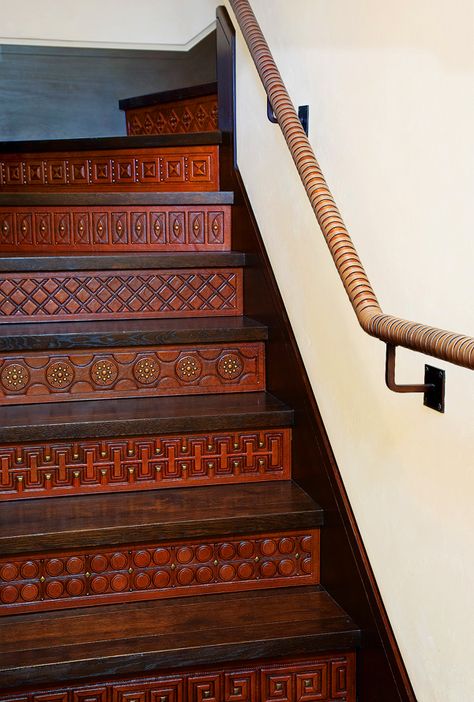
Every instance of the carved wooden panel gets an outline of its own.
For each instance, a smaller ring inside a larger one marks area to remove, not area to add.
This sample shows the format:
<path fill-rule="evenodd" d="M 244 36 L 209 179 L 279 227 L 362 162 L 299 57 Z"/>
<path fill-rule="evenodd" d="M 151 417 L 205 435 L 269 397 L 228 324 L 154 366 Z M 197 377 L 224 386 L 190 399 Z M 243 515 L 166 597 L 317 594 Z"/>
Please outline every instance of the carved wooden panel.
<path fill-rule="evenodd" d="M 309 530 L 204 540 L 200 539 L 139 545 L 106 547 L 81 551 L 40 553 L 0 559 L 0 615 L 34 611 L 161 598 L 179 597 L 204 593 L 215 593 L 312 584 L 319 582 L 319 530 Z"/>
<path fill-rule="evenodd" d="M 187 133 L 200 132 L 210 132 L 218 130 L 218 104 L 216 95 L 203 96 L 169 103 L 126 110 L 127 135 L 131 136 L 135 135 Z"/>
<path fill-rule="evenodd" d="M 332 658 L 320 658 L 310 663 L 303 662 L 290 665 L 280 664 L 262 667 L 261 672 L 261 702 L 311 702 L 315 700 L 343 701 L 355 700 L 355 658 L 350 654 Z M 334 669 L 341 673 L 339 678 L 334 675 Z"/>
<path fill-rule="evenodd" d="M 85 320 L 148 317 L 146 318 L 218 316 L 237 316 L 243 314 L 243 285 L 241 269 L 218 269 L 134 270 L 94 272 L 60 272 L 0 273 L 0 323 L 12 321 Z"/>
<path fill-rule="evenodd" d="M 31 252 L 47 252 L 62 251 L 87 252 L 102 251 L 107 252 L 124 251 L 209 251 L 230 250 L 231 223 L 229 206 L 152 206 L 62 207 L 56 206 L 46 207 L 14 208 L 0 207 L 0 251 Z"/>
<path fill-rule="evenodd" d="M 150 674 L 73 686 L 59 686 L 8 694 L 0 694 L 0 702 L 198 702 L 212 701 L 222 702 L 356 702 L 356 655 L 352 651 L 294 659 L 280 659 L 274 662 L 258 661 L 244 665 L 237 663 L 191 670 Z M 332 670 L 341 671 L 339 680 L 334 679 Z"/>
<path fill-rule="evenodd" d="M 249 343 L 243 342 L 234 347 L 211 344 L 195 346 L 184 345 L 176 346 L 141 347 L 59 352 L 27 352 L 20 354 L 0 354 L 0 401 L 4 404 L 16 404 L 141 396 L 180 395 L 238 392 L 263 390 L 265 386 L 265 348 L 262 342 Z"/>
<path fill-rule="evenodd" d="M 219 191 L 219 173 L 218 164 L 219 146 L 206 146 L 192 146 L 91 151 L 6 154 L 0 155 L 0 186 L 2 190 L 29 192 L 52 191 L 102 191 Z"/>
<path fill-rule="evenodd" d="M 291 479 L 291 428 L 282 428 L 205 434 L 194 434 L 104 439 L 87 439 L 76 441 L 39 442 L 22 445 L 0 445 L 0 500 L 138 490 L 280 480 Z"/>

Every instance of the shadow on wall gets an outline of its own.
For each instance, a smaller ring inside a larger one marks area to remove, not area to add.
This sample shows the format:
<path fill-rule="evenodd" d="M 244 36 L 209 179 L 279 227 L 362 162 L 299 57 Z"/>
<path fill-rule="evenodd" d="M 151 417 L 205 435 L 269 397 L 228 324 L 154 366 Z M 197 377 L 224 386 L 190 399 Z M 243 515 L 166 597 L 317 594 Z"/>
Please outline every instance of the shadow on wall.
<path fill-rule="evenodd" d="M 216 40 L 214 31 L 188 52 L 114 49 L 101 49 L 6 45 L 0 47 L 0 140 L 47 139 L 115 136 L 126 134 L 124 113 L 118 110 L 118 99 L 216 81 Z"/>

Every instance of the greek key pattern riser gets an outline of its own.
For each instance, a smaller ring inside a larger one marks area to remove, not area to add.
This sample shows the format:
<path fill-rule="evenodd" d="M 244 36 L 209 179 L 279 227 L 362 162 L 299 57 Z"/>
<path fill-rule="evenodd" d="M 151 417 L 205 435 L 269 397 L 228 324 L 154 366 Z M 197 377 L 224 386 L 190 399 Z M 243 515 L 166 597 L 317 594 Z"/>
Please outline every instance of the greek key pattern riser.
<path fill-rule="evenodd" d="M 158 207 L 75 207 L 0 208 L 0 250 L 20 252 L 51 252 L 64 250 L 77 252 L 114 251 L 211 251 L 230 250 L 231 244 L 230 206 L 218 206 L 194 207 L 190 206 Z"/>
<path fill-rule="evenodd" d="M 98 440 L 64 441 L 0 446 L 0 500 L 6 500 L 154 489 L 283 480 L 291 479 L 291 428 L 283 428 L 229 433 L 192 434 L 118 438 Z"/>
<path fill-rule="evenodd" d="M 7 154 L 0 156 L 0 187 L 7 191 L 39 192 L 44 191 L 98 191 L 102 190 L 129 191 L 219 191 L 218 146 L 189 147 L 157 148 L 110 151 L 82 151 L 63 153 Z"/>
<path fill-rule="evenodd" d="M 131 270 L 103 272 L 15 273 L 0 273 L 0 322 L 21 321 L 89 320 L 145 317 L 150 318 L 168 318 L 215 316 L 240 316 L 243 312 L 243 278 L 241 269 L 220 269 L 185 269 L 150 271 Z"/>
<path fill-rule="evenodd" d="M 299 659 L 281 659 L 275 662 L 255 662 L 248 665 L 236 664 L 168 674 L 157 674 L 110 681 L 98 681 L 88 685 L 55 687 L 15 694 L 0 694 L 0 702 L 317 702 L 355 702 L 355 676 L 356 662 L 355 653 L 350 652 Z"/>
<path fill-rule="evenodd" d="M 265 388 L 265 374 L 264 343 L 241 343 L 235 347 L 223 347 L 219 345 L 150 347 L 62 353 L 39 353 L 31 352 L 18 355 L 0 355 L 0 398 L 4 404 L 15 404 L 92 399 L 103 399 L 138 396 L 162 396 L 257 391 Z"/>
<path fill-rule="evenodd" d="M 209 132 L 218 130 L 218 111 L 217 96 L 211 95 L 200 98 L 195 98 L 172 103 L 163 104 L 158 106 L 150 106 L 127 110 L 126 114 L 127 132 L 128 136 L 154 134 L 160 135 L 180 133 Z"/>
<path fill-rule="evenodd" d="M 318 583 L 319 577 L 319 530 L 311 530 L 244 536 L 228 539 L 192 540 L 95 549 L 85 551 L 55 552 L 0 559 L 0 616 L 14 613 L 150 599 L 188 596 L 199 594 L 293 586 Z"/>

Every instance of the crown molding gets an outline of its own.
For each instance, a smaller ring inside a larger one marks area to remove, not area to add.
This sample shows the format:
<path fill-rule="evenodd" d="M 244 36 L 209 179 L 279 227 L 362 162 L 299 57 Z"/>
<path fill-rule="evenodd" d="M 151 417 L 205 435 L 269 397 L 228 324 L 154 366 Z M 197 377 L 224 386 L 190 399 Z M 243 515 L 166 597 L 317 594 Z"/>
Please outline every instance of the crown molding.
<path fill-rule="evenodd" d="M 53 39 L 33 37 L 0 37 L 0 45 L 20 45 L 77 48 L 112 49 L 142 50 L 147 51 L 186 52 L 193 48 L 216 28 L 216 22 L 214 21 L 202 30 L 191 39 L 184 44 L 154 43 L 126 42 L 116 42 L 78 41 L 63 39 Z"/>

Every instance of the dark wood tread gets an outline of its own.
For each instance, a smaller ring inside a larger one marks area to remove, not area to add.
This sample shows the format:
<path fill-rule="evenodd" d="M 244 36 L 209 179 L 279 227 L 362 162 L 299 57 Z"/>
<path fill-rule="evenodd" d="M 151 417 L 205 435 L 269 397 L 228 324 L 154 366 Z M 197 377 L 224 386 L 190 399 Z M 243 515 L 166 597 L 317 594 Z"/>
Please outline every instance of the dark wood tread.
<path fill-rule="evenodd" d="M 245 265 L 247 260 L 245 253 L 235 251 L 223 252 L 170 252 L 125 253 L 69 254 L 57 254 L 53 256 L 49 254 L 19 255 L 14 252 L 0 255 L 0 272 L 57 271 L 69 271 L 82 270 L 86 271 L 105 270 L 149 270 L 172 269 L 207 268 L 226 268 L 241 267 Z"/>
<path fill-rule="evenodd" d="M 0 515 L 0 555 L 69 549 L 205 537 L 220 537 L 318 528 L 323 522 L 323 510 L 292 480 L 272 483 L 201 487 L 190 489 L 182 488 L 124 493 L 93 495 L 4 503 Z"/>
<path fill-rule="evenodd" d="M 122 320 L 78 322 L 56 322 L 32 324 L 4 324 L 0 338 L 0 352 L 33 350 L 126 347 L 155 345 L 265 341 L 269 337 L 266 325 L 245 317 L 211 317 L 205 318 Z"/>
<path fill-rule="evenodd" d="M 62 139 L 42 140 L 29 140 L 0 142 L 0 154 L 19 153 L 66 152 L 110 150 L 114 151 L 123 149 L 127 150 L 134 149 L 216 145 L 222 142 L 221 132 L 206 132 L 164 135 L 128 136 L 119 136 L 95 138 Z"/>
<path fill-rule="evenodd" d="M 292 426 L 294 418 L 293 410 L 276 398 L 264 392 L 209 395 L 151 398 L 141 398 L 63 403 L 51 403 L 40 405 L 0 407 L 0 443 L 49 440 L 128 436 L 157 433 L 162 434 L 176 432 L 201 432 Z"/>
<path fill-rule="evenodd" d="M 99 206 L 103 205 L 118 206 L 134 206 L 147 205 L 151 206 L 190 205 L 231 205 L 234 201 L 234 193 L 226 191 L 202 192 L 177 192 L 105 192 L 63 193 L 59 192 L 51 193 L 0 193 L 0 207 L 75 206 Z"/>
<path fill-rule="evenodd" d="M 107 606 L 9 617 L 0 622 L 0 688 L 5 689 L 30 685 L 45 685 L 53 683 L 96 678 L 119 674 L 140 673 L 166 668 L 213 664 L 236 660 L 243 661 L 261 658 L 353 649 L 359 645 L 361 633 L 356 624 L 322 587 L 311 586 L 297 588 L 215 595 Z"/>
<path fill-rule="evenodd" d="M 217 94 L 217 82 L 208 83 L 176 89 L 158 92 L 137 96 L 119 100 L 119 109 L 124 110 L 137 109 L 149 106 L 192 99 Z"/>

